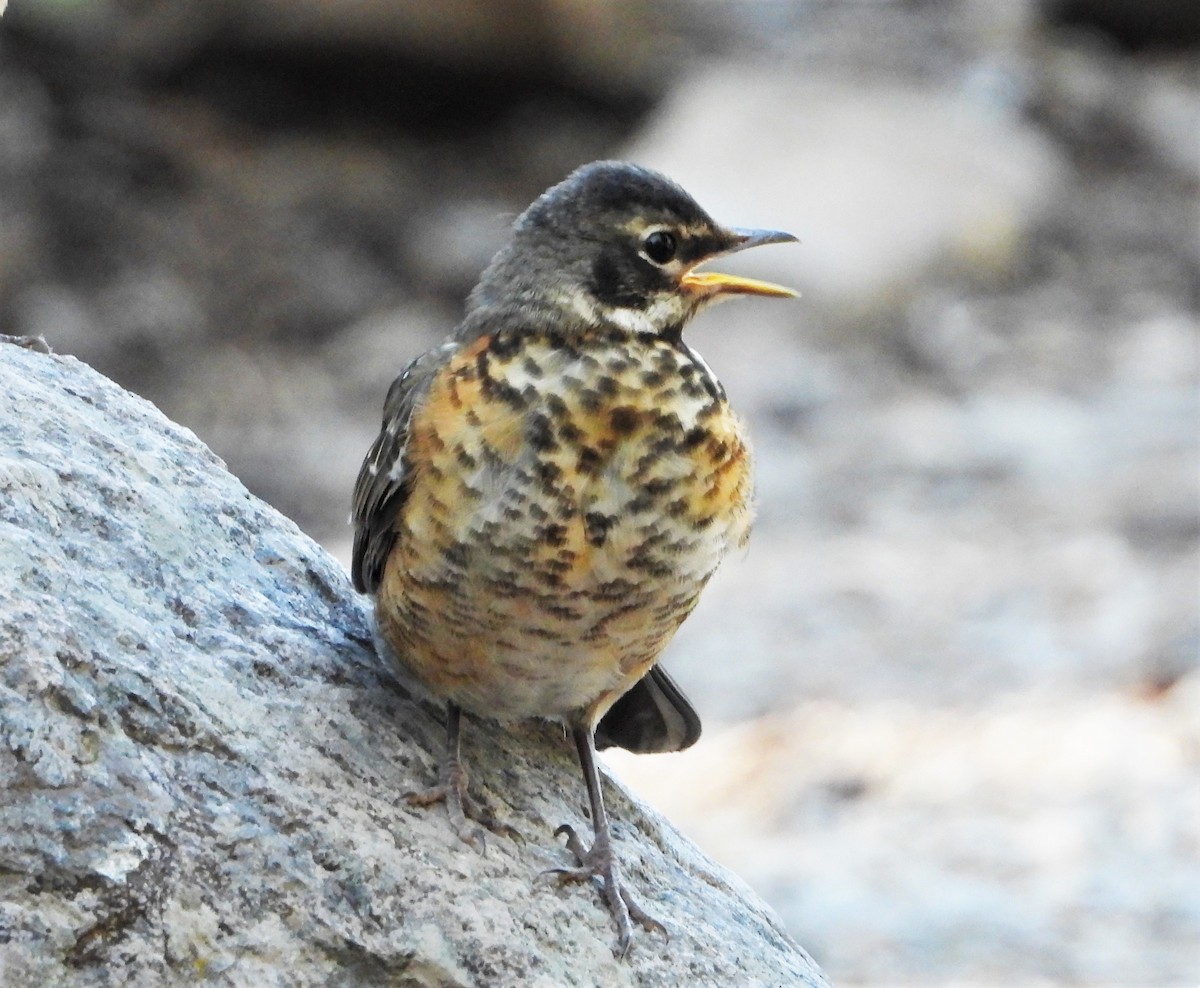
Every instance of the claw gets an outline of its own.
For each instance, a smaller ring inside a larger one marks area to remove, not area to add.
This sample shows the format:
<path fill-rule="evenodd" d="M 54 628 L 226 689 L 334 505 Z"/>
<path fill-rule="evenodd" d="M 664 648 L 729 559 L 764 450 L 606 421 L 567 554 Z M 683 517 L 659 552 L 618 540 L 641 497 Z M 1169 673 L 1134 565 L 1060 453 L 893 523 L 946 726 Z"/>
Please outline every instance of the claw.
<path fill-rule="evenodd" d="M 595 839 L 590 848 L 585 847 L 574 828 L 566 824 L 560 825 L 554 832 L 556 837 L 566 834 L 566 847 L 575 859 L 576 867 L 548 869 L 537 876 L 537 883 L 552 881 L 559 883 L 588 881 L 593 878 L 601 879 L 604 901 L 616 924 L 618 935 L 615 951 L 617 958 L 624 958 L 631 948 L 635 921 L 647 932 L 659 932 L 669 941 L 667 928 L 643 910 L 623 887 L 617 862 L 612 848 L 611 833 L 604 804 L 599 773 L 596 764 L 593 732 L 591 724 L 576 724 L 572 730 L 588 794 Z"/>
<path fill-rule="evenodd" d="M 574 828 L 567 824 L 562 824 L 554 832 L 554 836 L 558 837 L 565 833 L 567 837 L 566 847 L 576 859 L 577 865 L 583 866 L 588 852 Z"/>
<path fill-rule="evenodd" d="M 474 820 L 488 825 L 476 815 L 478 808 L 463 789 L 453 784 L 440 784 L 425 790 L 408 792 L 403 795 L 408 805 L 426 807 L 441 802 L 446 803 L 449 820 L 458 837 L 481 854 L 486 854 L 486 839 L 483 829 L 467 821 Z"/>
<path fill-rule="evenodd" d="M 610 844 L 598 838 L 591 848 L 585 848 L 573 827 L 564 823 L 555 830 L 555 836 L 567 835 L 566 847 L 576 859 L 577 867 L 552 868 L 540 873 L 534 881 L 539 884 L 584 882 L 599 877 L 603 884 L 603 897 L 618 927 L 618 940 L 614 952 L 617 957 L 625 958 L 633 942 L 633 926 L 635 922 L 648 932 L 661 934 L 668 943 L 670 939 L 669 932 L 663 924 L 643 910 L 623 886 L 617 863 Z"/>
<path fill-rule="evenodd" d="M 440 767 L 438 784 L 425 790 L 407 792 L 403 796 L 410 806 L 426 807 L 444 801 L 451 826 L 461 840 L 482 854 L 486 854 L 486 837 L 483 827 L 495 834 L 524 842 L 520 834 L 512 827 L 499 821 L 491 809 L 471 796 L 468 791 L 468 775 L 460 760 L 459 745 L 459 710 L 448 704 L 447 717 L 447 753 Z M 470 820 L 483 826 L 474 826 Z"/>

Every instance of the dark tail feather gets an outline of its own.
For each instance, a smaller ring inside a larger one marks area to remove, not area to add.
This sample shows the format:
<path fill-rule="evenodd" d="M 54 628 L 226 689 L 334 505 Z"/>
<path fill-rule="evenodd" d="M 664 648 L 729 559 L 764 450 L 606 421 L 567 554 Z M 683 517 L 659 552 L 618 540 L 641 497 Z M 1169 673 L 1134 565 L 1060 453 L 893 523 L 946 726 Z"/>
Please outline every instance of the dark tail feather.
<path fill-rule="evenodd" d="M 701 735 L 701 723 L 697 713 L 662 667 L 657 665 L 617 701 L 601 719 L 595 730 L 595 745 L 598 750 L 616 746 L 637 753 L 660 753 L 684 750 L 696 742 Z"/>

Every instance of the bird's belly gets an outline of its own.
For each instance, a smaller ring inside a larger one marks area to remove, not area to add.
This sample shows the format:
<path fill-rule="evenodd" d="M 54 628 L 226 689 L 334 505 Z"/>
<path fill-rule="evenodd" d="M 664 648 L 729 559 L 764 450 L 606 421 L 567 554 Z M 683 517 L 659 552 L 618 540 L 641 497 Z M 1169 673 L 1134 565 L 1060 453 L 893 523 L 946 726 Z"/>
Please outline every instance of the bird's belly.
<path fill-rule="evenodd" d="M 598 716 L 649 668 L 692 607 L 727 549 L 744 541 L 750 522 L 749 456 L 736 421 L 723 402 L 704 396 L 675 400 L 652 389 L 619 385 L 603 404 L 573 394 L 569 382 L 557 381 L 545 391 L 556 399 L 490 409 L 472 422 L 450 412 L 453 396 L 434 392 L 412 438 L 427 454 L 423 469 L 418 465 L 380 597 L 380 626 L 407 665 L 434 691 L 479 714 L 501 718 Z M 459 378 L 457 402 L 471 406 L 472 378 Z"/>

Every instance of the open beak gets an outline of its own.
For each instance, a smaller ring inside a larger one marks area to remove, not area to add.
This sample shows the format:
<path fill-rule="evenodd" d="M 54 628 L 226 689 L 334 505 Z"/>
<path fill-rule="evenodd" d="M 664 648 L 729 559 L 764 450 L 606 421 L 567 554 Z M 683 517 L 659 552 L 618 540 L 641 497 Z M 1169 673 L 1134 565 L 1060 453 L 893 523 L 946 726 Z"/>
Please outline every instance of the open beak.
<path fill-rule="evenodd" d="M 739 294 L 773 297 L 799 297 L 799 292 L 777 284 L 716 272 L 690 270 L 681 277 L 680 285 L 683 290 L 707 298 Z M 732 231 L 735 238 L 733 245 L 712 256 L 724 256 L 756 246 L 779 243 L 798 242 L 796 236 L 780 231 L 737 229 Z"/>

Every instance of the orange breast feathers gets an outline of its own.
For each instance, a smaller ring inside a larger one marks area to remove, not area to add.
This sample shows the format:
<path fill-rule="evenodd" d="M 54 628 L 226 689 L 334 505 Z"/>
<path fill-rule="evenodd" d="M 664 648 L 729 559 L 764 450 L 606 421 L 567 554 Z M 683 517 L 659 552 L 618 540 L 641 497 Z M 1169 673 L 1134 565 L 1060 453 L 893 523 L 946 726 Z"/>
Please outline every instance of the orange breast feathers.
<path fill-rule="evenodd" d="M 747 538 L 752 514 L 750 456 L 741 425 L 704 367 L 668 343 L 655 338 L 563 345 L 535 338 L 497 350 L 487 337 L 461 351 L 436 381 L 410 424 L 408 458 L 412 473 L 412 494 L 400 520 L 413 536 L 443 545 L 466 541 L 522 548 L 531 567 L 547 566 L 567 581 L 595 564 L 602 567 L 593 579 L 606 580 L 632 560 L 658 570 L 680 566 L 679 576 L 706 579 L 726 550 Z"/>

